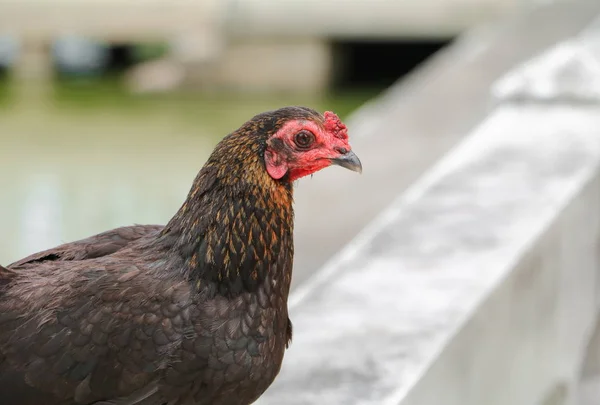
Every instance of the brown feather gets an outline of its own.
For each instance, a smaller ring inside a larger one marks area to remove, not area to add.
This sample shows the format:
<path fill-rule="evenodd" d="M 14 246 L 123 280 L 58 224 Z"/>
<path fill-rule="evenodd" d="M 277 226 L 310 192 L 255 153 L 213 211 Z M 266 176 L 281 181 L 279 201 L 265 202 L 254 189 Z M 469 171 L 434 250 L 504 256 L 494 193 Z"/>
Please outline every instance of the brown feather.
<path fill-rule="evenodd" d="M 286 179 L 274 180 L 265 170 L 264 155 L 268 137 L 290 119 L 322 121 L 320 114 L 307 108 L 293 107 L 259 115 L 222 140 L 195 179 L 186 200 L 166 226 L 155 225 L 123 227 L 35 254 L 0 269 L 0 392 L 3 405 L 66 405 L 85 404 L 156 405 L 169 402 L 184 405 L 246 405 L 252 403 L 271 383 L 279 371 L 285 348 L 291 342 L 292 328 L 287 309 L 293 257 L 293 232 L 292 185 Z"/>

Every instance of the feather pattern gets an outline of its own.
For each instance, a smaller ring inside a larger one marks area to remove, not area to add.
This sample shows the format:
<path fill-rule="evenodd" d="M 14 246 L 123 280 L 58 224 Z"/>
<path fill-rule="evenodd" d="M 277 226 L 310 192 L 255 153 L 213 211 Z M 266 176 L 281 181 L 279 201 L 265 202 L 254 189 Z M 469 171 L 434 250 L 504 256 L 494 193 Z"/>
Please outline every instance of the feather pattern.
<path fill-rule="evenodd" d="M 288 317 L 287 305 L 293 258 L 293 233 L 292 184 L 284 179 L 273 180 L 265 169 L 264 156 L 268 138 L 290 119 L 322 121 L 322 116 L 307 108 L 293 107 L 259 115 L 222 140 L 196 178 L 184 203 L 167 225 L 139 225 L 119 228 L 35 254 L 0 269 L 0 393 L 2 405 L 67 405 L 86 404 L 109 405 L 246 405 L 255 401 L 273 381 L 279 371 L 285 348 L 291 342 L 292 327 Z"/>

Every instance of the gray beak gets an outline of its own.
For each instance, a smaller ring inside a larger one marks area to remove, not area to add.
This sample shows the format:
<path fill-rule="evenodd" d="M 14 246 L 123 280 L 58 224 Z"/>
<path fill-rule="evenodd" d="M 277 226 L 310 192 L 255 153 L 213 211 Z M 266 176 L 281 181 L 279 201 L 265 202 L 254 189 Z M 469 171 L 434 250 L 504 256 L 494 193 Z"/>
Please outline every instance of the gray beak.
<path fill-rule="evenodd" d="M 349 152 L 337 158 L 334 158 L 330 160 L 332 164 L 338 165 L 347 169 L 360 173 L 362 173 L 362 165 L 359 159 L 353 151 L 349 151 Z"/>

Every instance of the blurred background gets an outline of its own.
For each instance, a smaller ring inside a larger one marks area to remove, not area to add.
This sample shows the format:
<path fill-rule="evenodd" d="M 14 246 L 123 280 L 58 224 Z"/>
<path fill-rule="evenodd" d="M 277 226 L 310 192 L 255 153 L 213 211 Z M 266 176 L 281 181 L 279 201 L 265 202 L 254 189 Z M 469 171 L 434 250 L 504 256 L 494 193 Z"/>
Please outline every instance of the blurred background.
<path fill-rule="evenodd" d="M 0 188 L 2 192 L 0 223 L 5 231 L 0 236 L 0 263 L 9 263 L 27 254 L 106 229 L 133 223 L 165 223 L 183 200 L 193 178 L 218 140 L 256 113 L 286 105 L 307 105 L 319 110 L 335 110 L 343 119 L 415 68 L 470 27 L 521 11 L 529 2 L 522 0 L 336 1 L 291 0 L 279 2 L 254 0 L 138 1 L 0 1 Z M 313 265 L 320 265 L 334 251 L 328 250 Z M 349 238 L 340 231 L 332 237 Z"/>

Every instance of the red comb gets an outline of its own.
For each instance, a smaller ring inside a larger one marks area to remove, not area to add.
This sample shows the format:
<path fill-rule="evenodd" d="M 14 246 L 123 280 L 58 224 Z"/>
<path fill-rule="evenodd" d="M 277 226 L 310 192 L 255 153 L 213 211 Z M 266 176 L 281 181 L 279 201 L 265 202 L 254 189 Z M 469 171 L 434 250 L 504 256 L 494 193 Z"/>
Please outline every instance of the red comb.
<path fill-rule="evenodd" d="M 326 130 L 332 133 L 335 137 L 343 140 L 347 140 L 348 138 L 347 128 L 345 124 L 341 122 L 338 116 L 334 113 L 330 111 L 326 111 L 324 114 L 325 121 L 324 125 Z"/>

